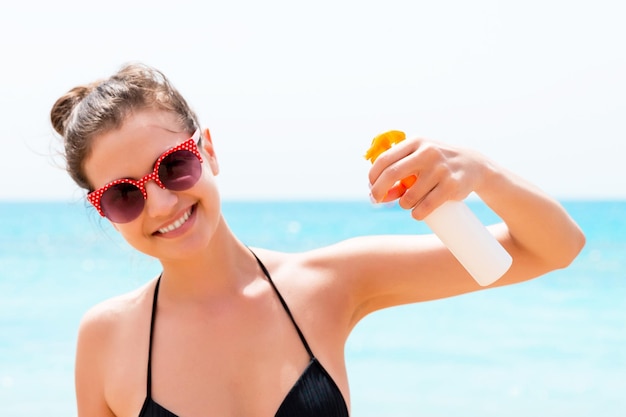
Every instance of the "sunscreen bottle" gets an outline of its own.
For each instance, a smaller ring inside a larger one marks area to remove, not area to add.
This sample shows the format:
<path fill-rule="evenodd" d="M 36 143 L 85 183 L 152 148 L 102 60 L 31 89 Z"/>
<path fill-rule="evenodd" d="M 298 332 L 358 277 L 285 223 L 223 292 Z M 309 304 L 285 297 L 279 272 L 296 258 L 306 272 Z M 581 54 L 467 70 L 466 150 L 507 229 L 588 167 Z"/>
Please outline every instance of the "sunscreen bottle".
<path fill-rule="evenodd" d="M 482 286 L 487 286 L 498 280 L 510 267 L 512 263 L 512 257 L 508 253 L 463 201 L 447 201 L 437 208 L 424 219 L 425 222 L 475 280 Z"/>

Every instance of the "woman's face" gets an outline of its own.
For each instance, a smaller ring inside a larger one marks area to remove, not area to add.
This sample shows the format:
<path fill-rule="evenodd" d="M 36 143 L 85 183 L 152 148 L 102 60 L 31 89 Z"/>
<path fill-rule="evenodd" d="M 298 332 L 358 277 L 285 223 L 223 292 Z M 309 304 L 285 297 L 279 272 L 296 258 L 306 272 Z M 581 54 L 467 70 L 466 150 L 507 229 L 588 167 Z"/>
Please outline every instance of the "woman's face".
<path fill-rule="evenodd" d="M 152 179 L 144 184 L 147 196 L 142 213 L 135 219 L 126 223 L 112 223 L 127 241 L 139 251 L 163 260 L 179 259 L 207 246 L 221 218 L 219 194 L 213 177 L 219 172 L 211 141 L 204 137 L 202 151 L 202 173 L 199 180 L 191 188 L 181 191 L 162 189 Z M 165 152 L 189 139 L 193 132 L 182 131 L 173 114 L 158 110 L 144 110 L 131 114 L 120 128 L 94 137 L 90 156 L 84 162 L 85 173 L 93 187 L 97 189 L 115 180 L 125 178 L 137 180 L 152 172 L 156 160 Z"/>

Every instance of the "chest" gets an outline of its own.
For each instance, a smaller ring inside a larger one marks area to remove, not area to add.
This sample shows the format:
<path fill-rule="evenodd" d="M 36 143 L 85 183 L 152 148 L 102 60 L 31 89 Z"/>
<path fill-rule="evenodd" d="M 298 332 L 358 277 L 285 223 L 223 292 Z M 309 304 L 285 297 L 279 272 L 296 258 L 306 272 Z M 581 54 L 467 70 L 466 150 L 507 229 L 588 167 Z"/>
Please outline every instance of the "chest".
<path fill-rule="evenodd" d="M 151 385 L 152 397 L 159 405 L 181 417 L 191 417 L 212 415 L 235 416 L 273 416 L 288 392 L 300 377 L 311 360 L 291 319 L 278 300 L 270 296 L 257 299 L 233 301 L 229 303 L 218 303 L 202 308 L 175 311 L 157 310 L 151 349 Z M 120 403 L 120 409 L 131 410 L 117 415 L 137 416 L 146 395 L 149 340 L 131 336 L 134 355 L 121 353 L 111 371 L 110 381 L 116 381 L 112 385 L 117 392 L 110 398 Z M 143 346 L 144 355 L 136 346 Z"/>

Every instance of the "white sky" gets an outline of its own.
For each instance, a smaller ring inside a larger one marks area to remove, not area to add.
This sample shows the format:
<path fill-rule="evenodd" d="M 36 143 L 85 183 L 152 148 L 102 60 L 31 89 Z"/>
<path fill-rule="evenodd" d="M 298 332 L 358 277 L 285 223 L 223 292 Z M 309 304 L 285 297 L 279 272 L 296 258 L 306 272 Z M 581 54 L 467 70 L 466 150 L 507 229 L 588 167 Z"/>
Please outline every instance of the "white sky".
<path fill-rule="evenodd" d="M 0 199 L 76 199 L 82 195 L 63 170 L 53 164 L 50 156 L 58 146 L 47 118 L 53 102 L 73 86 L 107 76 L 129 61 L 141 61 L 163 70 L 197 112 L 203 124 L 211 129 L 221 166 L 220 182 L 224 198 L 358 198 L 367 198 L 367 162 L 361 157 L 373 136 L 389 129 L 405 130 L 409 136 L 424 136 L 478 149 L 560 198 L 626 198 L 626 3 L 620 0 L 567 1 L 537 0 L 523 1 L 362 1 L 320 0 L 312 2 L 270 0 L 262 1 L 143 1 L 26 0 L 4 4 L 0 17 L 0 139 L 3 149 L 0 170 Z"/>

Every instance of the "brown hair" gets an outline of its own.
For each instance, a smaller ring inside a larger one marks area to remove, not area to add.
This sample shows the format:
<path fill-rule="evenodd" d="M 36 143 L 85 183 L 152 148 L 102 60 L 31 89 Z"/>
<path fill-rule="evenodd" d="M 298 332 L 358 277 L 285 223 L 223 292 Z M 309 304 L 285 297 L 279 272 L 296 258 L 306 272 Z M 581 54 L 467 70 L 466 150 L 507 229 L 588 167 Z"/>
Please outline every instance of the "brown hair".
<path fill-rule="evenodd" d="M 66 168 L 73 180 L 82 188 L 93 190 L 83 171 L 83 162 L 89 154 L 93 137 L 120 127 L 130 113 L 137 110 L 152 108 L 171 112 L 177 115 L 182 128 L 190 132 L 199 128 L 197 117 L 180 94 L 160 71 L 143 64 L 127 64 L 109 78 L 86 85 L 73 88 L 55 102 L 50 113 L 51 122 L 56 132 L 64 138 Z"/>

